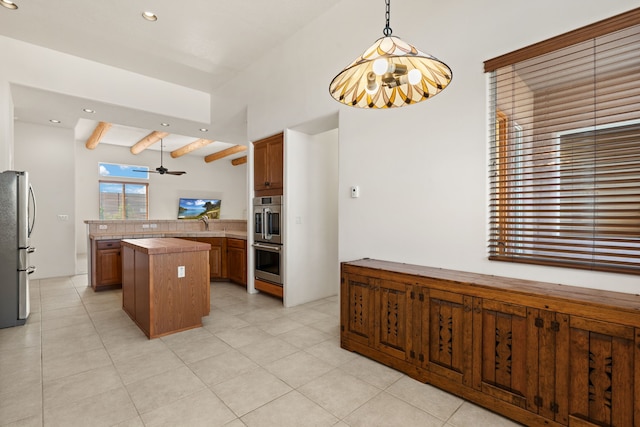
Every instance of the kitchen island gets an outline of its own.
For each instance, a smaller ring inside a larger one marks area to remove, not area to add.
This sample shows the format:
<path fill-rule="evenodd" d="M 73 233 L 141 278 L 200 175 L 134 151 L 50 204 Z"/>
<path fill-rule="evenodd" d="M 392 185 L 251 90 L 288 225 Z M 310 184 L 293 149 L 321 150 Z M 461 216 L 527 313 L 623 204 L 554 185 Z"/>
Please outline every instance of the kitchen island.
<path fill-rule="evenodd" d="M 202 317 L 208 315 L 210 310 L 209 266 L 210 244 L 174 238 L 148 238 L 146 239 L 126 239 L 121 241 L 122 255 L 122 283 L 123 309 L 150 339 L 202 326 Z"/>

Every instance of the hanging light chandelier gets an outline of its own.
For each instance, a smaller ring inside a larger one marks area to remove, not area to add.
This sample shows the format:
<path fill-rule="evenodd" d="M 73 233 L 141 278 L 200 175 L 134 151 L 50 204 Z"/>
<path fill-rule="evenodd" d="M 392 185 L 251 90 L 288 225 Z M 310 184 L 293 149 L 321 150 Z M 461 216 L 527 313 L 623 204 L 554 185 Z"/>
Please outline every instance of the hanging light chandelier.
<path fill-rule="evenodd" d="M 452 78 L 452 70 L 444 63 L 431 55 L 421 52 L 413 46 L 394 36 L 389 25 L 390 17 L 390 0 L 386 0 L 386 25 L 383 31 L 384 37 L 379 39 L 359 57 L 336 76 L 332 81 L 329 88 L 331 96 L 338 101 L 349 106 L 374 109 L 398 107 L 418 103 L 436 95 L 449 85 Z"/>

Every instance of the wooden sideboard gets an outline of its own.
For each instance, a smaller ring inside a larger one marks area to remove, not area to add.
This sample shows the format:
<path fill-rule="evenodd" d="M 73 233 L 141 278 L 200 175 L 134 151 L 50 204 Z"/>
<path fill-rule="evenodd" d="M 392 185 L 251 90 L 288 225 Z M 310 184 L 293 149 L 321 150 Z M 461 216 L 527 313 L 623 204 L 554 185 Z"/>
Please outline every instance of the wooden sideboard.
<path fill-rule="evenodd" d="M 420 381 L 429 383 L 529 426 L 640 426 L 640 296 L 636 295 L 373 260 L 364 259 L 341 264 L 341 346 L 399 370 Z"/>

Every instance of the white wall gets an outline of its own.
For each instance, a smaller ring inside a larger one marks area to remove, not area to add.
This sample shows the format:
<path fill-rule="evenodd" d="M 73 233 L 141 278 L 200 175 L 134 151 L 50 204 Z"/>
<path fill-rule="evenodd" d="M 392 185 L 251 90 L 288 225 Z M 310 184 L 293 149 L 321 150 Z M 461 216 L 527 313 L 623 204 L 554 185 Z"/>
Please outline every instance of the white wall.
<path fill-rule="evenodd" d="M 284 306 L 293 306 L 337 294 L 339 290 L 338 236 L 338 129 L 314 135 L 288 130 L 285 135 L 285 226 L 284 233 L 285 269 Z"/>
<path fill-rule="evenodd" d="M 76 274 L 76 254 L 86 253 L 86 219 L 99 219 L 98 185 L 98 162 L 124 163 L 149 166 L 154 168 L 159 165 L 160 155 L 158 151 L 148 150 L 136 156 L 132 155 L 128 148 L 110 145 L 100 145 L 94 150 L 85 149 L 84 142 L 74 140 L 73 130 L 17 122 L 15 128 L 15 168 L 29 171 L 38 201 L 37 223 L 31 243 L 38 249 L 31 258 L 38 268 L 33 278 L 55 277 Z M 151 174 L 149 182 L 149 219 L 175 219 L 177 215 L 178 197 L 210 197 L 222 199 L 221 218 L 236 219 L 246 218 L 246 165 L 232 166 L 228 159 L 206 164 L 200 156 L 188 155 L 177 159 L 165 158 L 165 167 L 187 171 L 186 175 L 174 176 Z M 69 221 L 60 221 L 57 215 L 69 215 Z"/>
<path fill-rule="evenodd" d="M 248 135 L 252 140 L 340 110 L 339 257 L 341 261 L 367 257 L 432 266 L 633 293 L 637 292 L 638 278 L 634 276 L 487 261 L 487 84 L 482 62 L 494 57 L 637 7 L 637 2 L 629 0 L 582 0 L 523 2 L 500 0 L 491 3 L 463 0 L 450 5 L 415 1 L 395 2 L 391 11 L 391 25 L 396 35 L 443 60 L 453 69 L 453 83 L 438 96 L 421 104 L 396 110 L 372 111 L 355 110 L 332 101 L 328 93 L 328 84 L 335 75 L 381 35 L 384 11 L 365 0 L 353 0 L 342 2 L 256 63 L 225 90 L 230 93 L 251 81 L 259 81 L 260 90 L 249 90 Z M 358 199 L 349 199 L 348 187 L 359 184 L 362 196 Z"/>
<path fill-rule="evenodd" d="M 0 77 L 0 171 L 10 170 L 14 169 L 13 162 L 13 158 L 14 152 L 13 148 L 14 132 L 14 127 L 13 120 L 14 116 L 13 111 L 13 105 L 10 90 L 10 86 L 8 82 L 4 81 Z M 0 76 L 2 75 L 2 71 L 0 68 Z"/>
<path fill-rule="evenodd" d="M 75 181 L 73 136 L 73 130 L 16 122 L 15 127 L 15 170 L 27 170 L 37 199 L 36 221 L 30 243 L 37 250 L 30 256 L 30 262 L 38 268 L 31 277 L 34 279 L 75 274 L 75 242 L 74 237 L 75 211 Z M 70 220 L 64 221 L 58 220 L 58 215 L 68 215 Z"/>

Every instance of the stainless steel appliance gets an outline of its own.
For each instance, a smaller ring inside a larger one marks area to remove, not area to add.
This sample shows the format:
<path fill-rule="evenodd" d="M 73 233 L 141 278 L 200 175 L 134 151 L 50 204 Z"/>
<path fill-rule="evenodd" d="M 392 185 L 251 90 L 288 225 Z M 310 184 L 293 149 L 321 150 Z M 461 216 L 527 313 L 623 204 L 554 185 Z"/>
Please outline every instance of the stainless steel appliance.
<path fill-rule="evenodd" d="M 253 246 L 255 258 L 255 277 L 278 285 L 283 285 L 282 272 L 283 272 L 282 219 L 282 196 L 270 196 L 268 197 L 258 197 L 253 199 L 254 242 Z"/>
<path fill-rule="evenodd" d="M 283 258 L 282 249 L 282 245 L 257 242 L 253 244 L 255 257 L 255 277 L 264 280 L 271 282 L 277 285 L 283 285 L 282 274 L 282 264 Z"/>
<path fill-rule="evenodd" d="M 35 222 L 35 197 L 26 172 L 12 171 L 0 172 L 0 329 L 24 324 L 30 314 L 29 293 L 29 275 L 35 271 L 35 267 L 29 264 L 29 254 L 36 250 L 28 244 Z"/>
<path fill-rule="evenodd" d="M 282 196 L 271 196 L 267 197 L 258 197 L 253 199 L 254 241 L 268 242 L 282 244 L 282 217 L 281 213 L 282 207 Z"/>

